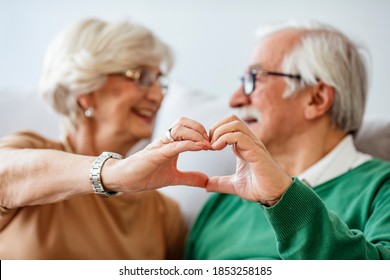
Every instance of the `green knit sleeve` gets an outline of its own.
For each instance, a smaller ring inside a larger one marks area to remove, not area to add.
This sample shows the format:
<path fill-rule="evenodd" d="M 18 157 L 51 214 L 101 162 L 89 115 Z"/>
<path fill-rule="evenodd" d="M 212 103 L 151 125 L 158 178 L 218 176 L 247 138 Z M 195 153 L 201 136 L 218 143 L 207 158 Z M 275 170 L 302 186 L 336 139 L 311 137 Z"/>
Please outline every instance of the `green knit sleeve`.
<path fill-rule="evenodd" d="M 389 199 L 386 203 L 382 198 L 390 198 L 390 185 L 383 186 L 372 202 L 370 214 L 367 219 L 364 231 L 349 228 L 335 213 L 329 210 L 319 196 L 310 188 L 294 177 L 293 182 L 277 204 L 268 208 L 264 207 L 264 211 L 276 235 L 278 251 L 282 259 L 390 259 L 390 206 Z"/>

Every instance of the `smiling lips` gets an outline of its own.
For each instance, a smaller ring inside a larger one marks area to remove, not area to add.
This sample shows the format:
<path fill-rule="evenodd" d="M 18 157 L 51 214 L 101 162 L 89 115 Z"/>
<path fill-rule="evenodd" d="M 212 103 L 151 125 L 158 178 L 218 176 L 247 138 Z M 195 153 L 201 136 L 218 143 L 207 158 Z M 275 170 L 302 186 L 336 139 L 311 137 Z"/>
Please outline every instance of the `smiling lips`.
<path fill-rule="evenodd" d="M 247 118 L 243 120 L 245 121 L 244 122 L 248 124 L 254 123 L 258 121 L 256 118 Z"/>
<path fill-rule="evenodd" d="M 154 110 L 142 108 L 134 108 L 132 111 L 137 115 L 141 117 L 145 120 L 149 121 L 149 122 L 153 120 L 156 113 L 156 111 Z"/>
<path fill-rule="evenodd" d="M 238 111 L 238 115 L 246 124 L 250 125 L 249 124 L 257 123 L 261 121 L 261 115 L 259 110 L 252 106 L 245 106 L 247 107 L 243 107 Z"/>

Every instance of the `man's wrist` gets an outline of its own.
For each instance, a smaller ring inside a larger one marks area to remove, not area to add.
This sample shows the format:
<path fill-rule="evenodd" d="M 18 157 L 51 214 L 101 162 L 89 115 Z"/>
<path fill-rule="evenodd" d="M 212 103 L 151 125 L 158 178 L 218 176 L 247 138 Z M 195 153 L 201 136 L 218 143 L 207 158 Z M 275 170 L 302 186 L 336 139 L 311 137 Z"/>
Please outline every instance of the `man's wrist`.
<path fill-rule="evenodd" d="M 274 205 L 280 200 L 281 196 L 275 199 L 269 200 L 262 200 L 258 201 L 259 204 L 266 207 L 270 207 Z"/>
<path fill-rule="evenodd" d="M 291 185 L 294 181 L 293 178 L 292 178 L 287 175 L 285 178 L 284 187 L 281 189 L 283 190 L 279 195 L 272 198 L 266 199 L 260 199 L 259 198 L 258 203 L 266 207 L 271 207 L 278 203 L 279 201 L 282 197 L 284 193 Z"/>

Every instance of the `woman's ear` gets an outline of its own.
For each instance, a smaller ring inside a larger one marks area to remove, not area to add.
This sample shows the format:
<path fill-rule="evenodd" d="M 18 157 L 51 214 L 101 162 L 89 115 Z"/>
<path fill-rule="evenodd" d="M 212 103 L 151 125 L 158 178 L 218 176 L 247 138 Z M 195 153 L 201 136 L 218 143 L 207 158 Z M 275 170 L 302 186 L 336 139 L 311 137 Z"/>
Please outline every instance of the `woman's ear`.
<path fill-rule="evenodd" d="M 89 94 L 84 94 L 77 97 L 77 101 L 79 105 L 83 112 L 90 108 L 94 108 L 94 103 L 93 94 L 91 93 Z"/>
<path fill-rule="evenodd" d="M 322 82 L 320 82 L 310 90 L 309 94 L 309 98 L 304 110 L 304 114 L 307 119 L 314 119 L 320 117 L 324 115 L 329 111 L 333 104 L 334 100 L 334 88 Z"/>
<path fill-rule="evenodd" d="M 89 118 L 93 118 L 94 116 L 94 110 L 95 112 L 93 94 L 91 93 L 89 94 L 80 95 L 77 99 L 78 104 L 85 117 Z"/>

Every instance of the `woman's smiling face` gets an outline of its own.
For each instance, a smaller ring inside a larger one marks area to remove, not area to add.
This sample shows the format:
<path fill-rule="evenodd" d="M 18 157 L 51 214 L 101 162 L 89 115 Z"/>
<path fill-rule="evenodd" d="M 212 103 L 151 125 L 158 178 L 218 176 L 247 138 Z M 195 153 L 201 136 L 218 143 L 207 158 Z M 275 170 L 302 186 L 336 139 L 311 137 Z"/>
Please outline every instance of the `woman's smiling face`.
<path fill-rule="evenodd" d="M 93 93 L 94 113 L 94 117 L 97 133 L 103 132 L 110 137 L 115 137 L 125 141 L 137 141 L 141 139 L 148 138 L 152 135 L 154 121 L 163 99 L 163 93 L 157 79 L 151 83 L 148 87 L 142 86 L 137 80 L 129 78 L 121 74 L 114 74 L 108 76 L 104 85 Z M 157 78 L 161 75 L 159 67 L 143 67 L 146 71 L 150 71 L 152 75 Z"/>

